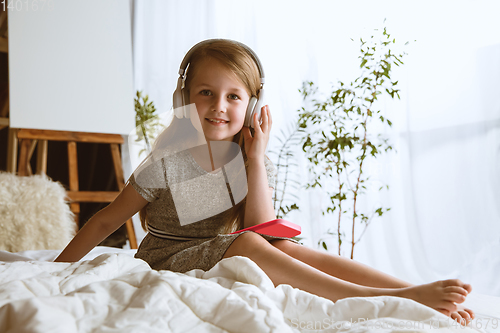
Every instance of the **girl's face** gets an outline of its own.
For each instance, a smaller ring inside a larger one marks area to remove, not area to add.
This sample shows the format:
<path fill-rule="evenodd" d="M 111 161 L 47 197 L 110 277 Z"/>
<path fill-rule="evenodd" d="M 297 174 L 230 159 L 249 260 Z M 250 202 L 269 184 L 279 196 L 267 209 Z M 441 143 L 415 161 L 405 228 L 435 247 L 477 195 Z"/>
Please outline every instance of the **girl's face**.
<path fill-rule="evenodd" d="M 244 84 L 233 73 L 217 60 L 213 59 L 206 59 L 197 64 L 197 68 L 191 81 L 189 92 L 190 103 L 195 103 L 205 136 L 208 141 L 232 141 L 234 136 L 242 129 L 248 104 L 250 97 Z M 219 122 L 213 122 L 212 120 L 221 121 Z"/>

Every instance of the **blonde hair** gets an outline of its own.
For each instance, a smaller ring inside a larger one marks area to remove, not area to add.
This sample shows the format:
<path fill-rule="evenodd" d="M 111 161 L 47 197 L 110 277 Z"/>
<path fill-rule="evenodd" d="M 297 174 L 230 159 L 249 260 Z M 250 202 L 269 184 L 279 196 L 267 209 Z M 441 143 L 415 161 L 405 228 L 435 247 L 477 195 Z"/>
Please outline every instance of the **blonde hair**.
<path fill-rule="evenodd" d="M 245 48 L 238 44 L 228 40 L 217 40 L 210 43 L 205 44 L 196 49 L 191 55 L 189 65 L 187 70 L 184 90 L 185 96 L 189 96 L 189 91 L 191 82 L 196 73 L 201 69 L 199 65 L 203 60 L 210 59 L 216 60 L 229 69 L 243 84 L 246 88 L 249 96 L 258 97 L 261 86 L 260 75 L 259 71 L 254 59 Z M 226 222 L 224 228 L 224 233 L 230 233 L 242 228 L 244 219 L 246 202 L 246 197 L 237 204 L 231 215 Z M 242 131 L 240 130 L 233 138 L 233 142 L 237 143 L 240 147 L 244 160 L 246 170 L 248 165 L 248 160 L 246 156 Z M 139 214 L 142 226 L 146 231 L 147 219 L 147 205 L 142 208 Z M 253 128 L 250 128 L 252 135 L 254 135 Z"/>

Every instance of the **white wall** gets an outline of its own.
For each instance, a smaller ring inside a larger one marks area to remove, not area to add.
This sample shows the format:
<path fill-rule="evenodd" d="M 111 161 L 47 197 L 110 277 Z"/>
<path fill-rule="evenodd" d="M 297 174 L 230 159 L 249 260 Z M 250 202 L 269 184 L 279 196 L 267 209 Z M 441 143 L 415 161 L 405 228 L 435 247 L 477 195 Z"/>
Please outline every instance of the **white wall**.
<path fill-rule="evenodd" d="M 107 133 L 128 134 L 134 127 L 134 96 L 132 80 L 132 59 L 130 5 L 129 0 L 110 0 L 106 1 L 92 0 L 50 0 L 44 9 L 41 2 L 37 2 L 38 7 L 33 7 L 34 2 L 14 1 L 8 12 L 9 28 L 10 123 L 11 127 Z"/>

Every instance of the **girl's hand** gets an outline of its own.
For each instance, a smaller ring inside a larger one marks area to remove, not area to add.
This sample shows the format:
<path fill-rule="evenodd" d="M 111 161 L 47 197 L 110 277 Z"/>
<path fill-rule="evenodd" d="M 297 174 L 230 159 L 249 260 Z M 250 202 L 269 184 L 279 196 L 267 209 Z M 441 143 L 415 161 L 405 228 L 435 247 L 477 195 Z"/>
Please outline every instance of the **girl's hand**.
<path fill-rule="evenodd" d="M 256 113 L 254 116 L 254 128 L 255 130 L 253 138 L 252 136 L 249 127 L 243 127 L 242 132 L 243 132 L 245 147 L 245 151 L 248 159 L 259 160 L 264 161 L 264 156 L 267 145 L 269 140 L 269 136 L 272 125 L 272 120 L 268 104 L 267 106 L 262 107 L 261 112 L 262 124 L 259 123 Z"/>

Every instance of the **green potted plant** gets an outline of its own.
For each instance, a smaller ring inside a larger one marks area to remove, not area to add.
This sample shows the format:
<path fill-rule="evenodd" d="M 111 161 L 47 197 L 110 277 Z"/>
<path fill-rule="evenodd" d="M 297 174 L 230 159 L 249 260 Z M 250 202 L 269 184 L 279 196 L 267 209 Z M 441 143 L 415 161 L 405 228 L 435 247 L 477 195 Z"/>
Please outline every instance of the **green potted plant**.
<path fill-rule="evenodd" d="M 292 121 L 286 130 L 281 129 L 280 136 L 276 136 L 280 144 L 277 151 L 269 150 L 269 154 L 273 157 L 272 159 L 277 171 L 274 188 L 275 189 L 273 199 L 275 214 L 278 219 L 282 219 L 293 210 L 301 210 L 296 203 L 292 203 L 292 197 L 299 201 L 299 197 L 291 191 L 299 191 L 301 184 L 294 177 L 297 173 L 298 166 L 294 161 L 294 155 L 293 148 L 300 144 L 301 137 L 300 133 L 304 131 L 298 125 L 298 121 Z M 293 237 L 295 240 L 299 241 L 305 237 Z"/>
<path fill-rule="evenodd" d="M 380 36 L 373 36 L 367 41 L 360 39 L 360 64 L 361 74 L 353 82 L 346 84 L 341 81 L 334 85 L 330 95 L 321 96 L 316 85 L 312 82 L 304 82 L 300 90 L 306 106 L 299 110 L 299 127 L 304 130 L 301 142 L 302 148 L 306 155 L 313 180 L 307 184 L 306 188 L 319 186 L 326 189 L 329 199 L 329 205 L 322 214 L 335 214 L 335 230 L 330 229 L 326 233 L 337 238 L 339 256 L 346 237 L 345 225 L 348 225 L 349 242 L 351 246 L 350 257 L 354 257 L 354 248 L 364 234 L 367 228 L 375 217 L 379 217 L 391 209 L 378 206 L 364 211 L 360 209 L 359 202 L 373 184 L 365 171 L 367 160 L 376 159 L 383 153 L 393 149 L 388 140 L 378 130 L 393 125 L 378 107 L 377 101 L 383 93 L 393 99 L 399 96 L 398 82 L 393 80 L 391 76 L 393 67 L 403 64 L 402 59 L 406 53 L 394 54 L 392 50 L 396 42 L 384 29 Z M 364 227 L 361 232 L 356 232 L 356 224 L 360 224 Z M 327 251 L 327 245 L 322 238 L 319 242 Z M 380 186 L 379 190 L 388 189 L 388 186 Z"/>
<path fill-rule="evenodd" d="M 301 184 L 295 179 L 292 176 L 297 170 L 298 165 L 293 162 L 294 154 L 292 148 L 298 145 L 301 139 L 299 135 L 302 131 L 297 122 L 294 122 L 290 125 L 289 125 L 286 131 L 281 130 L 281 135 L 276 138 L 280 142 L 279 151 L 269 150 L 269 154 L 275 158 L 273 158 L 277 171 L 275 182 L 275 190 L 273 198 L 275 213 L 278 218 L 283 218 L 289 213 L 294 210 L 298 210 L 299 208 L 296 203 L 288 205 L 291 201 L 291 196 L 298 200 L 299 198 L 293 193 L 287 190 L 293 189 L 298 190 Z"/>
<path fill-rule="evenodd" d="M 135 142 L 139 142 L 144 141 L 146 148 L 141 149 L 139 152 L 139 157 L 144 152 L 151 152 L 151 144 L 154 140 L 157 133 L 157 127 L 160 126 L 160 118 L 156 113 L 156 109 L 153 102 L 151 100 L 148 104 L 149 97 L 148 95 L 142 96 L 142 91 L 137 91 L 134 99 L 136 116 L 136 137 Z"/>

